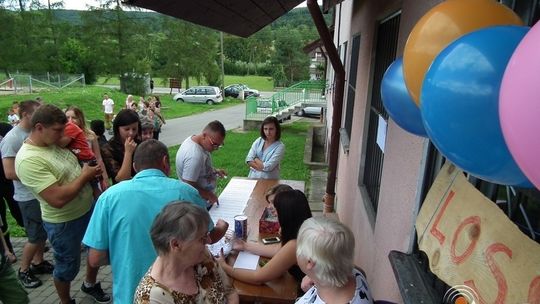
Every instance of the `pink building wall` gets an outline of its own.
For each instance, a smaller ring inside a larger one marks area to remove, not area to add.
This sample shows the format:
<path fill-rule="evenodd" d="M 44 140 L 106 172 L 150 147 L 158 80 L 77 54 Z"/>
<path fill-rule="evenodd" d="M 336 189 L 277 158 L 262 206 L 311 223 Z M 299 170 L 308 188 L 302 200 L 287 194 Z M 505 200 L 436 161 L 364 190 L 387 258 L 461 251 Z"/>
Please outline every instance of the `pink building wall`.
<path fill-rule="evenodd" d="M 380 21 L 397 12 L 401 12 L 397 57 L 402 56 L 408 34 L 421 16 L 440 1 L 415 0 L 395 1 L 358 1 L 348 0 L 341 3 L 341 16 L 350 18 L 341 20 L 341 28 L 347 28 L 349 33 L 342 30 L 334 38 L 334 43 L 348 41 L 347 66 L 350 61 L 352 36 L 361 34 L 352 133 L 349 150 L 346 154 L 341 146 L 338 163 L 336 194 L 336 210 L 342 222 L 346 223 L 354 232 L 356 240 L 356 248 L 355 263 L 366 271 L 372 293 L 375 298 L 401 303 L 402 301 L 387 254 L 392 250 L 410 252 L 414 241 L 414 224 L 418 210 L 423 174 L 427 140 L 405 132 L 389 118 L 378 208 L 376 215 L 373 210 L 366 191 L 357 181 L 363 177 L 369 108 L 371 94 L 380 94 L 371 90 L 372 67 L 375 57 L 376 30 Z M 332 113 L 332 103 L 328 103 L 328 114 Z M 347 77 L 350 69 L 346 66 Z M 333 95 L 329 92 L 328 99 Z"/>

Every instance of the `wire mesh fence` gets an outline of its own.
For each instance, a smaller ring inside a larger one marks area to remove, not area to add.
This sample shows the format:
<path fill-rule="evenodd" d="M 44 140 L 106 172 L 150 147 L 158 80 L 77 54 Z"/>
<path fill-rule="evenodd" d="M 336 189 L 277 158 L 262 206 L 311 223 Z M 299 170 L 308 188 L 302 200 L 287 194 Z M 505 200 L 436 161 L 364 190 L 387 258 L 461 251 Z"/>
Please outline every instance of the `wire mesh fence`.
<path fill-rule="evenodd" d="M 41 74 L 30 74 L 19 73 L 15 74 L 10 74 L 9 77 L 0 80 L 0 91 L 11 91 L 16 94 L 37 92 L 45 90 L 57 89 L 62 89 L 68 87 L 80 87 L 85 86 L 85 79 L 84 74 L 55 74 L 51 73 Z"/>

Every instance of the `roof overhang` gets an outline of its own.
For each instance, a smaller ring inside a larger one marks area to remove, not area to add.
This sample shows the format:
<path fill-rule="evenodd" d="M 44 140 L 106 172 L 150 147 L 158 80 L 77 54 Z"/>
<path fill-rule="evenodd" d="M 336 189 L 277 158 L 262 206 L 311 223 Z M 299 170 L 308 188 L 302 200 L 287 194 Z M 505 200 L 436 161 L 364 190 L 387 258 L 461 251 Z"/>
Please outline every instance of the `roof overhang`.
<path fill-rule="evenodd" d="M 123 3 L 147 9 L 188 21 L 197 24 L 242 37 L 248 37 L 261 29 L 289 11 L 305 0 L 194 0 L 186 0 L 182 1 L 174 0 L 122 0 Z"/>

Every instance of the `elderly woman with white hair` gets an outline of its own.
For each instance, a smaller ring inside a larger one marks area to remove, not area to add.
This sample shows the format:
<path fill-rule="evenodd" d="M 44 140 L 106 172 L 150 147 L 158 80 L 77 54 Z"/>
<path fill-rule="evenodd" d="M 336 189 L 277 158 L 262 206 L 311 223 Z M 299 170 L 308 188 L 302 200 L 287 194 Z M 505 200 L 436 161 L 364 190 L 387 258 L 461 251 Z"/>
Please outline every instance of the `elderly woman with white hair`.
<path fill-rule="evenodd" d="M 355 244 L 354 237 L 350 229 L 336 220 L 324 217 L 313 217 L 305 221 L 300 228 L 297 240 L 297 247 L 296 252 L 298 265 L 314 285 L 295 303 L 308 303 L 313 304 L 336 303 L 362 304 L 373 303 L 373 299 L 369 291 L 366 278 L 361 272 L 354 267 L 353 259 Z"/>
<path fill-rule="evenodd" d="M 205 245 L 210 241 L 208 230 L 208 225 L 210 217 L 206 210 L 188 202 L 173 202 L 162 209 L 153 222 L 150 233 L 151 239 L 158 254 L 157 258 L 147 273 L 141 280 L 136 290 L 134 303 L 141 304 L 159 303 L 164 304 L 190 303 L 205 304 L 221 304 L 226 303 L 231 304 L 239 302 L 238 295 L 229 282 L 228 278 L 219 265 L 213 258 Z"/>

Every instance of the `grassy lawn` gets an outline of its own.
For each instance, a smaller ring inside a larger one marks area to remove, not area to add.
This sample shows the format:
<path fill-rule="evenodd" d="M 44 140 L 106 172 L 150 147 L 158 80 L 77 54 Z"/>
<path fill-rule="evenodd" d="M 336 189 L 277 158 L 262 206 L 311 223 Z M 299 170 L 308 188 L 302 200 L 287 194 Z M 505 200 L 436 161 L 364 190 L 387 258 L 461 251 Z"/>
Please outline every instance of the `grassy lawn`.
<path fill-rule="evenodd" d="M 245 158 L 253 141 L 259 136 L 259 131 L 248 131 L 248 132 L 232 130 L 227 132 L 224 147 L 219 150 L 212 153 L 213 162 L 215 167 L 225 169 L 228 173 L 228 178 L 219 180 L 217 192 L 220 193 L 233 176 L 242 176 L 246 177 L 248 173 L 248 167 L 245 163 Z M 282 140 L 286 147 L 285 156 L 281 164 L 281 179 L 301 180 L 305 181 L 307 186 L 309 182 L 310 176 L 309 168 L 303 163 L 306 135 L 310 124 L 306 122 L 297 122 L 293 124 L 287 124 L 282 126 Z M 25 236 L 24 230 L 18 226 L 8 212 L 8 220 L 11 236 Z M 175 165 L 175 158 L 179 145 L 168 148 L 171 160 L 171 177 L 176 178 Z"/>
<path fill-rule="evenodd" d="M 249 87 L 261 91 L 274 91 L 273 81 L 271 77 L 267 76 L 247 76 L 225 75 L 225 86 L 232 84 L 241 83 L 245 84 Z M 98 78 L 97 84 L 118 85 L 120 81 L 118 77 L 114 77 L 108 78 L 103 76 Z M 167 78 L 156 77 L 153 78 L 156 87 L 167 87 L 169 86 Z M 189 82 L 191 86 L 202 85 L 208 84 L 203 79 L 200 83 L 194 78 L 190 78 Z M 183 82 L 182 85 L 186 85 Z"/>
<path fill-rule="evenodd" d="M 212 153 L 214 167 L 225 169 L 228 174 L 228 178 L 218 181 L 218 193 L 220 193 L 231 177 L 236 176 L 248 177 L 248 167 L 245 162 L 245 158 L 253 142 L 259 135 L 259 131 L 250 131 L 246 132 L 242 131 L 233 130 L 227 132 L 224 147 Z M 304 155 L 304 147 L 306 139 L 306 135 L 310 124 L 306 122 L 296 122 L 298 123 L 282 125 L 282 140 L 286 147 L 285 156 L 281 163 L 281 172 L 280 176 L 282 179 L 301 180 L 308 182 L 310 178 L 310 173 L 308 167 L 303 163 Z M 179 145 L 169 148 L 172 169 L 171 176 L 176 178 L 175 165 L 175 158 Z"/>
<path fill-rule="evenodd" d="M 46 102 L 55 104 L 61 108 L 64 108 L 70 105 L 78 105 L 85 114 L 87 120 L 99 119 L 103 119 L 102 104 L 102 97 L 104 93 L 108 93 L 111 98 L 115 101 L 115 114 L 124 106 L 127 95 L 118 90 L 95 86 L 84 86 L 86 87 L 68 88 L 61 90 L 49 90 L 31 94 L 4 95 L 0 96 L 0 113 L 2 113 L 1 121 L 7 121 L 7 113 L 13 102 L 31 99 L 41 96 Z M 162 112 L 166 119 L 188 116 L 214 109 L 219 109 L 242 103 L 242 101 L 233 98 L 227 97 L 224 102 L 210 106 L 205 104 L 180 103 L 173 101 L 172 96 L 167 94 L 155 94 L 159 95 L 163 106 Z M 138 102 L 139 95 L 134 99 Z"/>

